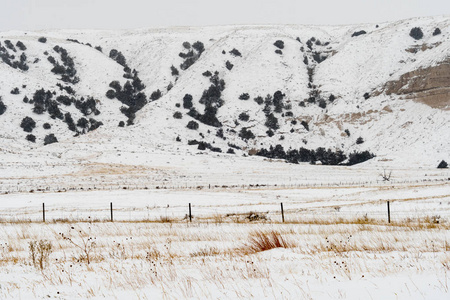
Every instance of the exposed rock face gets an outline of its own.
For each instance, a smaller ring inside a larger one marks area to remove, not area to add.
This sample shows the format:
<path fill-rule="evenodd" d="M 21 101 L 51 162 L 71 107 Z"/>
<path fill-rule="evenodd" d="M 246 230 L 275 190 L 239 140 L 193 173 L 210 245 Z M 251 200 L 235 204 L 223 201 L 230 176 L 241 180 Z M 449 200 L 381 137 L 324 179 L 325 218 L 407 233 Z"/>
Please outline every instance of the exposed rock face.
<path fill-rule="evenodd" d="M 450 58 L 447 58 L 446 60 L 435 66 L 417 70 L 403 74 L 399 80 L 387 82 L 384 90 L 387 95 L 395 94 L 400 95 L 406 95 L 406 98 L 423 103 L 432 107 L 446 110 L 450 110 Z"/>

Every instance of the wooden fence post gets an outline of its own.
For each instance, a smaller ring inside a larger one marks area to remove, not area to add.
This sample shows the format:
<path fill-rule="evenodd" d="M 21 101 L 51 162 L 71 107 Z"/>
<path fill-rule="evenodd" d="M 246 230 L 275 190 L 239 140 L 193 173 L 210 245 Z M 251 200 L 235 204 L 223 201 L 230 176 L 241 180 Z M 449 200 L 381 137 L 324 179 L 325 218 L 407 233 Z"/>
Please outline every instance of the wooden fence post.
<path fill-rule="evenodd" d="M 388 217 L 388 223 L 390 223 L 390 203 L 391 202 L 387 201 L 387 205 Z"/>
<path fill-rule="evenodd" d="M 191 203 L 189 203 L 189 221 L 192 222 L 191 206 Z"/>
<path fill-rule="evenodd" d="M 43 217 L 43 222 L 45 222 L 45 203 L 42 203 L 42 207 Z"/>
<path fill-rule="evenodd" d="M 113 205 L 111 201 L 110 203 L 110 214 L 111 222 L 113 222 Z"/>
<path fill-rule="evenodd" d="M 283 224 L 285 222 L 284 213 L 283 203 L 281 203 L 281 208 L 282 220 Z"/>

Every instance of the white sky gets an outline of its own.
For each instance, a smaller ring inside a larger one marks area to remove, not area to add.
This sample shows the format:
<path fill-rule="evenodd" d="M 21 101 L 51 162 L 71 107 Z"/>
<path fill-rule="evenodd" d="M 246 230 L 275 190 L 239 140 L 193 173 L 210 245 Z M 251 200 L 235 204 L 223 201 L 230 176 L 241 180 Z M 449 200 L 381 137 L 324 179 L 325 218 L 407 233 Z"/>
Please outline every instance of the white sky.
<path fill-rule="evenodd" d="M 426 1 L 412 0 L 322 0 L 318 1 L 282 0 L 133 0 L 0 0 L 0 31 L 13 30 L 36 30 L 53 28 L 60 29 L 66 28 L 93 29 L 119 29 L 145 27 L 192 26 L 238 24 L 326 24 L 377 23 L 421 16 L 446 15 L 450 14 L 450 0 L 430 0 Z"/>

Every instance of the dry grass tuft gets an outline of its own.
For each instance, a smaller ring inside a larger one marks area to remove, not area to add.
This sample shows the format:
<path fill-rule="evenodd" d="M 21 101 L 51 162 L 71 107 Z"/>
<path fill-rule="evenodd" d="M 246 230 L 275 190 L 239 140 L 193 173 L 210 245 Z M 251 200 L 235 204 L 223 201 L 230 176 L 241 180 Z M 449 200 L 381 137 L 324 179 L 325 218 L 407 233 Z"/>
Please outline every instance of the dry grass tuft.
<path fill-rule="evenodd" d="M 259 230 L 254 232 L 250 234 L 249 238 L 249 242 L 246 247 L 247 252 L 254 253 L 260 252 L 276 248 L 288 248 L 294 246 L 285 240 L 279 231 L 272 230 L 267 232 Z"/>

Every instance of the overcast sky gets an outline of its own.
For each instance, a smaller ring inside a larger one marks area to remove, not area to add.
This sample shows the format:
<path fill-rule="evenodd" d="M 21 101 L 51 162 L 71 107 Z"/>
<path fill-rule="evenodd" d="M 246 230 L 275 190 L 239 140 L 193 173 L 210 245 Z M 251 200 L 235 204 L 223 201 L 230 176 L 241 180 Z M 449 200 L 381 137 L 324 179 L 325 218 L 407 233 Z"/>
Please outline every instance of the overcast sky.
<path fill-rule="evenodd" d="M 36 30 L 53 28 L 60 29 L 66 28 L 93 29 L 121 29 L 147 27 L 186 26 L 219 25 L 230 24 L 327 24 L 379 23 L 419 16 L 450 15 L 450 0 L 430 0 L 426 1 L 412 0 L 323 0 L 319 1 L 283 0 L 163 0 L 156 1 L 147 0 L 1 0 L 0 19 L 0 31 L 13 30 Z"/>

